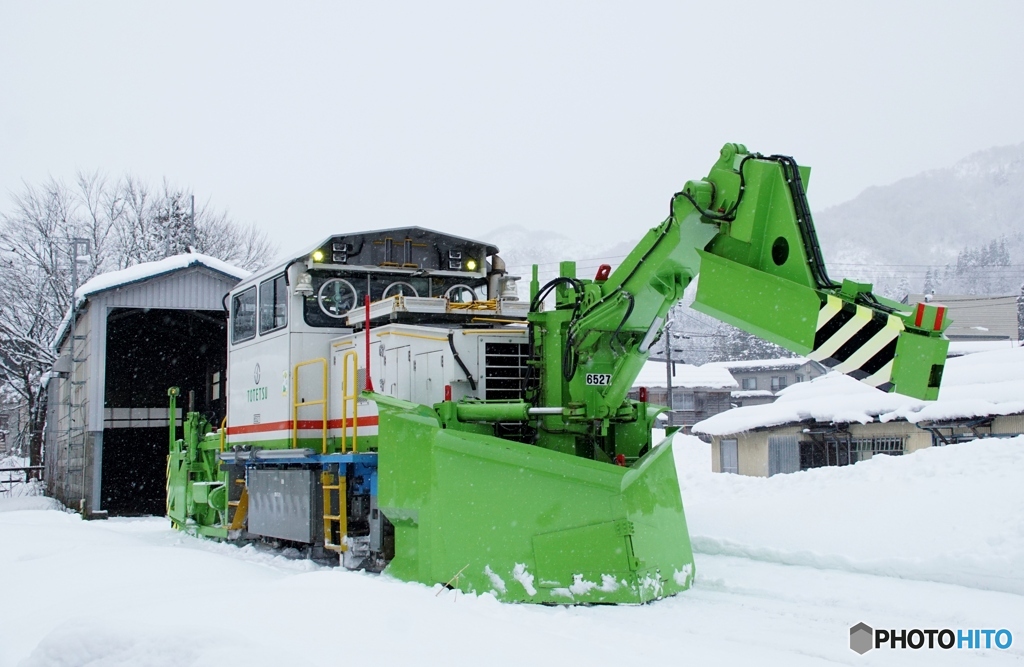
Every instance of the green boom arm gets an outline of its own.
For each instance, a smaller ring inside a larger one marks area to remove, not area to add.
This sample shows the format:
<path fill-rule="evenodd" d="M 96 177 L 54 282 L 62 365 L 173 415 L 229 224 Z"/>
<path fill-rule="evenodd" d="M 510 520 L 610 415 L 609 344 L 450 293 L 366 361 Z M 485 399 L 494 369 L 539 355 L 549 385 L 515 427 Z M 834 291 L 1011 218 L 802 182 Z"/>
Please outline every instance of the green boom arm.
<path fill-rule="evenodd" d="M 726 144 L 707 178 L 690 182 L 672 198 L 669 218 L 648 233 L 611 276 L 593 281 L 576 279 L 571 265 L 563 265 L 563 278 L 557 283 L 556 309 L 532 315 L 543 354 L 539 386 L 532 398 L 536 405 L 565 406 L 570 422 L 628 418 L 625 398 L 664 325 L 669 310 L 692 279 L 702 273 L 694 308 L 882 389 L 923 398 L 936 398 L 947 345 L 940 333 L 948 324 L 934 306 L 898 304 L 872 295 L 870 285 L 853 282 L 833 283 L 827 275 L 803 188 L 810 169 L 799 167 L 791 158 L 750 153 L 740 144 Z"/>

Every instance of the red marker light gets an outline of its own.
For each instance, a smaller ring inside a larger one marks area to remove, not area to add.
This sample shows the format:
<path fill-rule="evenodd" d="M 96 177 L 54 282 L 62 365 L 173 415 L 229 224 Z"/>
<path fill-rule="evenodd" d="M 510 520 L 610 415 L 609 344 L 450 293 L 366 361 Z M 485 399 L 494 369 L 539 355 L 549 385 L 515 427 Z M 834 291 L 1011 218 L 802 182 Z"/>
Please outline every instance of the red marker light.
<path fill-rule="evenodd" d="M 595 279 L 596 282 L 602 282 L 607 280 L 610 274 L 611 270 L 611 266 L 608 264 L 603 264 L 599 266 Z"/>
<path fill-rule="evenodd" d="M 624 467 L 626 466 L 626 460 L 624 454 L 618 454 L 614 460 L 616 465 Z"/>
<path fill-rule="evenodd" d="M 645 387 L 640 387 L 638 393 L 640 402 L 646 403 L 648 399 L 648 389 Z"/>
<path fill-rule="evenodd" d="M 445 385 L 444 390 L 444 400 L 450 402 L 452 399 L 452 389 L 451 385 Z"/>

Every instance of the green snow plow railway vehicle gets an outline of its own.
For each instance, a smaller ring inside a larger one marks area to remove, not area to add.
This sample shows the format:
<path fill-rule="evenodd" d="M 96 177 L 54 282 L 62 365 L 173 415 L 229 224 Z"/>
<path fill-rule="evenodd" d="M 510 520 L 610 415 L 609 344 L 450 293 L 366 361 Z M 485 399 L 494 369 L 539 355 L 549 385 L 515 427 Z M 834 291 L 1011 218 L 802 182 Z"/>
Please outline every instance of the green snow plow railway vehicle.
<path fill-rule="evenodd" d="M 828 278 L 803 188 L 810 171 L 784 156 L 764 156 L 727 143 L 706 179 L 691 181 L 671 199 L 668 219 L 649 231 L 614 271 L 605 264 L 592 279 L 577 277 L 574 262 L 562 262 L 559 276 L 541 287 L 534 267 L 529 302 L 517 300 L 515 284 L 494 246 L 414 227 L 334 236 L 302 255 L 240 283 L 229 295 L 228 416 L 219 426 L 190 411 L 180 440 L 171 425 L 166 510 L 176 528 L 223 539 L 260 539 L 307 546 L 316 557 L 337 552 L 344 567 L 388 572 L 399 579 L 493 594 L 503 601 L 546 603 L 644 603 L 686 590 L 694 579 L 693 557 L 669 438 L 653 443 L 652 428 L 662 408 L 627 396 L 673 305 L 700 271 L 695 308 L 879 388 L 925 399 L 936 398 L 946 353 L 944 311 L 935 304 L 904 305 L 874 296 L 868 284 Z M 173 412 L 179 391 L 169 390 Z"/>

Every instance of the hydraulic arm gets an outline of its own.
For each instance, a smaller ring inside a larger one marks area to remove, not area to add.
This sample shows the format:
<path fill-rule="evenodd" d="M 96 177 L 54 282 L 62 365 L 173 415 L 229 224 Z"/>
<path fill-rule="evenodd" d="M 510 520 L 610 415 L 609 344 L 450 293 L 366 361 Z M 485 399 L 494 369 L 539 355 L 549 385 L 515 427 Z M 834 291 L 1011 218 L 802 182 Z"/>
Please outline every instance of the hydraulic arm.
<path fill-rule="evenodd" d="M 726 144 L 707 178 L 690 182 L 671 199 L 669 218 L 650 231 L 614 272 L 602 269 L 594 280 L 578 280 L 570 263 L 563 264 L 563 275 L 534 294 L 531 321 L 540 356 L 537 381 L 527 388 L 526 399 L 533 405 L 564 406 L 563 415 L 543 415 L 539 442 L 565 451 L 564 434 L 594 441 L 607 437 L 612 423 L 636 420 L 635 410 L 625 399 L 654 342 L 661 334 L 669 309 L 680 299 L 689 282 L 701 273 L 695 308 L 886 391 L 895 391 L 922 398 L 936 398 L 947 346 L 940 333 L 948 324 L 934 307 L 899 304 L 872 295 L 870 285 L 847 280 L 837 284 L 828 277 L 803 187 L 809 172 L 788 157 L 759 155 L 738 144 Z M 556 291 L 555 309 L 544 311 L 537 307 L 551 289 Z"/>
<path fill-rule="evenodd" d="M 534 444 L 598 460 L 635 459 L 652 443 L 636 440 L 639 432 L 648 432 L 657 410 L 626 398 L 654 343 L 661 334 L 670 308 L 680 299 L 689 283 L 701 273 L 694 308 L 882 389 L 927 399 L 936 398 L 948 344 L 941 334 L 947 324 L 937 306 L 899 304 L 871 294 L 871 285 L 848 280 L 833 282 L 827 274 L 803 186 L 810 172 L 789 157 L 751 153 L 741 144 L 726 144 L 706 179 L 688 182 L 671 200 L 668 219 L 648 232 L 614 272 L 603 266 L 593 280 L 577 278 L 573 262 L 563 262 L 560 277 L 540 288 L 535 279 L 531 287 L 530 335 L 533 358 L 521 402 L 460 404 L 441 408 L 453 428 L 464 422 L 529 420 L 536 425 Z M 554 309 L 544 309 L 543 302 L 554 291 Z"/>

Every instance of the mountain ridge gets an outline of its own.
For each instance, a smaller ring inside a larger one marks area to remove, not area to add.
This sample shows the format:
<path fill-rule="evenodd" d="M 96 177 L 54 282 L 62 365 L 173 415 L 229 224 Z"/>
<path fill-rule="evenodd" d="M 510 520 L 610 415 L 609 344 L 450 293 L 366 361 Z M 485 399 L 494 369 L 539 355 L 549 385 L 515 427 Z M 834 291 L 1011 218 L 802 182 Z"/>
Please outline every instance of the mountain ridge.
<path fill-rule="evenodd" d="M 992 243 L 1006 250 L 992 270 L 1002 279 L 988 285 L 1006 293 L 1019 291 L 1024 274 L 1014 268 L 1024 264 L 1024 143 L 986 148 L 970 154 L 947 167 L 930 169 L 886 185 L 871 185 L 849 201 L 813 212 L 826 264 L 833 279 L 845 277 L 874 282 L 878 292 L 899 298 L 908 292 L 922 292 L 926 281 L 943 272 L 950 275 L 970 255 L 975 269 L 984 268 L 977 260 Z M 619 237 L 604 243 L 567 237 L 554 230 L 532 230 L 520 225 L 509 225 L 493 230 L 488 238 L 502 249 L 501 254 L 512 271 L 528 279 L 532 263 L 540 264 L 542 280 L 556 276 L 560 260 L 577 259 L 579 275 L 586 276 L 601 263 L 617 264 L 633 247 L 641 235 Z M 813 187 L 808 194 L 813 207 Z"/>

